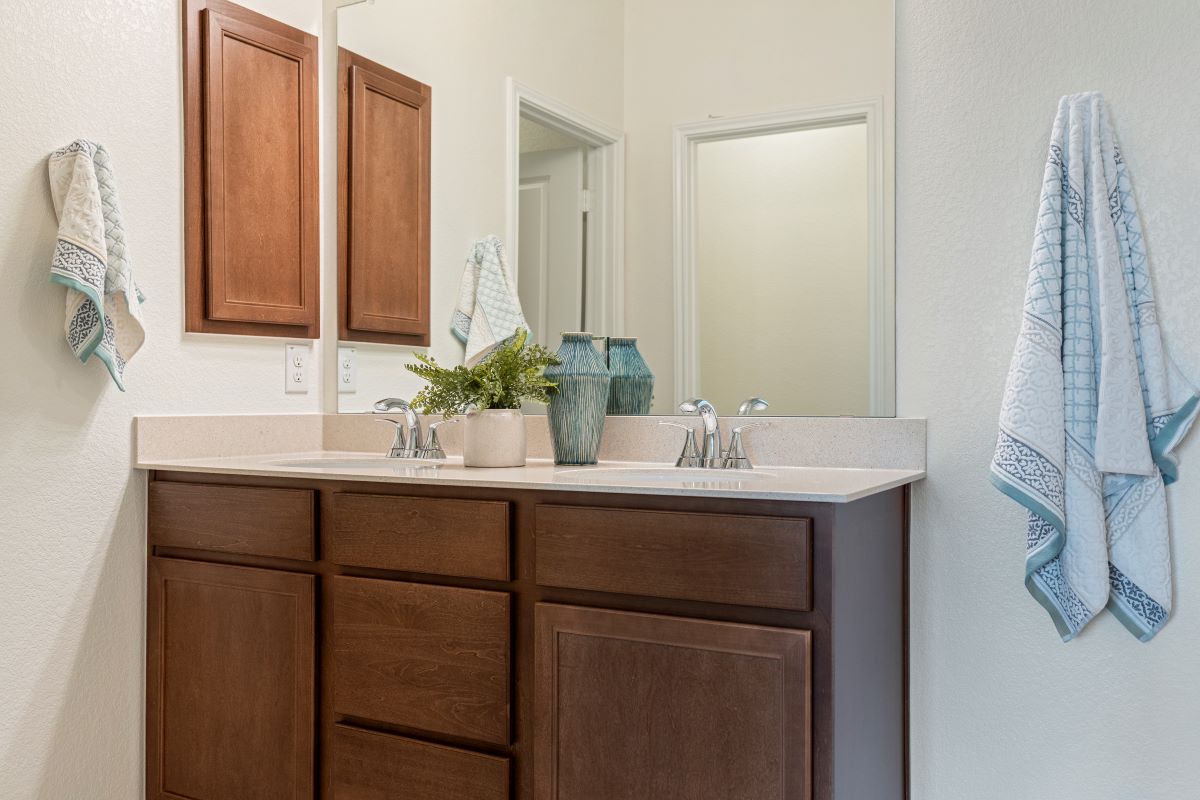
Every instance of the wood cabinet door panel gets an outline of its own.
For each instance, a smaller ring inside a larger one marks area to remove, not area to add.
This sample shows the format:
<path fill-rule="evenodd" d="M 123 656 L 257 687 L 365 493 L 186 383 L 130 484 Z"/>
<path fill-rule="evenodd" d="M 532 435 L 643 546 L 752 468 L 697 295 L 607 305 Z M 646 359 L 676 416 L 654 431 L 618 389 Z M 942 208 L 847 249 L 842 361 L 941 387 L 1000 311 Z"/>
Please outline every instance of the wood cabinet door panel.
<path fill-rule="evenodd" d="M 335 725 L 333 736 L 332 770 L 333 795 L 336 800 L 388 800 L 393 797 L 408 800 L 506 800 L 509 796 L 509 759 L 342 725 Z"/>
<path fill-rule="evenodd" d="M 430 328 L 429 301 L 429 240 L 431 87 L 342 49 L 338 61 L 342 85 L 340 123 L 341 158 L 346 162 L 340 194 L 341 242 L 340 295 L 341 339 L 382 341 L 406 344 L 427 344 Z"/>
<path fill-rule="evenodd" d="M 147 757 L 147 791 L 149 798 L 187 798 L 191 800 L 296 799 L 313 797 L 315 686 L 315 578 L 310 575 L 151 557 L 148 570 Z"/>
<path fill-rule="evenodd" d="M 206 137 L 209 315 L 217 320 L 306 324 L 313 319 L 317 304 L 308 265 L 315 262 L 315 177 L 305 162 L 315 157 L 315 112 L 309 79 L 315 72 L 315 53 L 310 47 L 210 10 L 204 11 L 207 25 L 206 86 Z"/>
<path fill-rule="evenodd" d="M 538 603 L 535 613 L 534 776 L 535 800 L 643 800 L 693 800 L 697 798 L 760 800 L 807 800 L 810 795 L 810 633 L 801 631 Z"/>
<path fill-rule="evenodd" d="M 317 131 L 317 37 L 224 0 L 183 0 L 184 64 L 185 236 L 186 329 L 196 332 L 317 338 L 319 334 L 319 211 Z"/>
<path fill-rule="evenodd" d="M 333 670 L 333 706 L 336 713 L 503 746 L 510 741 L 510 599 L 507 593 L 340 576 L 332 578 L 333 612 L 331 641 Z"/>

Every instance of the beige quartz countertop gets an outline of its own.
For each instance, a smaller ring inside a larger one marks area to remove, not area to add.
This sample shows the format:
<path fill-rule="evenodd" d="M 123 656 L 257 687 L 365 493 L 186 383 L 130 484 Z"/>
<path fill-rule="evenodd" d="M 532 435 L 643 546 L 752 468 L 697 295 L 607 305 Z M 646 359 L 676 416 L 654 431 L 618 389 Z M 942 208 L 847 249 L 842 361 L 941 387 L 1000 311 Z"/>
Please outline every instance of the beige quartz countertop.
<path fill-rule="evenodd" d="M 381 458 L 378 453 L 324 451 L 137 461 L 136 467 L 149 470 L 288 478 L 342 480 L 387 483 L 705 497 L 846 503 L 922 479 L 926 472 L 918 469 L 835 468 L 815 467 L 761 467 L 750 471 L 675 469 L 673 465 L 641 462 L 604 461 L 591 467 L 556 466 L 550 459 L 531 458 L 523 468 L 466 468 L 460 458 L 452 457 L 441 463 L 393 461 Z"/>

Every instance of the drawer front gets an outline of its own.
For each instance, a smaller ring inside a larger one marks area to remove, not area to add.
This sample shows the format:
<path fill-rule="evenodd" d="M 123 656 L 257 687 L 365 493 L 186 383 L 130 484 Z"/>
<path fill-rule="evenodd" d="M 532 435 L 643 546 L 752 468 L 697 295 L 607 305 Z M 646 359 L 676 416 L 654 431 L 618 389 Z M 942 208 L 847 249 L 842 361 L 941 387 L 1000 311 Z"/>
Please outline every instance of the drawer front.
<path fill-rule="evenodd" d="M 804 611 L 811 608 L 811 522 L 807 519 L 540 505 L 536 508 L 536 580 L 540 585 L 637 595 Z"/>
<path fill-rule="evenodd" d="M 375 800 L 379 798 L 403 797 L 407 800 L 505 800 L 509 797 L 509 759 L 335 724 L 332 751 L 332 784 L 336 800 Z"/>
<path fill-rule="evenodd" d="M 311 561 L 315 558 L 314 514 L 315 508 L 314 492 L 310 490 L 208 485 L 162 482 L 152 482 L 148 492 L 149 538 L 151 545 L 190 548 L 223 552 Z"/>
<path fill-rule="evenodd" d="M 327 545 L 330 559 L 338 564 L 462 577 L 501 580 L 510 579 L 509 506 L 506 502 L 443 499 L 340 493 L 333 498 L 333 526 Z"/>
<path fill-rule="evenodd" d="M 510 599 L 507 593 L 340 576 L 332 579 L 333 609 L 331 642 L 333 657 L 333 703 L 336 713 L 500 745 L 508 745 L 510 726 Z"/>

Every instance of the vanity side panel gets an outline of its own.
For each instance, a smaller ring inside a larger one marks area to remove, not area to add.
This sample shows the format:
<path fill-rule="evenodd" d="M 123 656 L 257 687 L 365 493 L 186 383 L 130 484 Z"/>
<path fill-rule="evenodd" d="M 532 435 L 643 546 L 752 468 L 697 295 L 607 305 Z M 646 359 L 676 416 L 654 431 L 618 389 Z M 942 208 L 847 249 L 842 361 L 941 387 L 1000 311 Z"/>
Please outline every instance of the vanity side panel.
<path fill-rule="evenodd" d="M 837 508 L 833 536 L 832 580 L 833 732 L 833 800 L 901 800 L 906 797 L 906 662 L 906 488 L 875 495 Z"/>

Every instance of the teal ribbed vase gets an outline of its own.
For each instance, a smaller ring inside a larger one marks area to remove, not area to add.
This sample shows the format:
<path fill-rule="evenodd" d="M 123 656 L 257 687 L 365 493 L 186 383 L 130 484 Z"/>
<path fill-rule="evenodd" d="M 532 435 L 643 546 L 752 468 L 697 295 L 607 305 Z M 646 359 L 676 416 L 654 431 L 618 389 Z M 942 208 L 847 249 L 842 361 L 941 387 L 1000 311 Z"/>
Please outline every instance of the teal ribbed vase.
<path fill-rule="evenodd" d="M 548 408 L 548 418 L 556 464 L 578 465 L 595 464 L 603 431 L 610 386 L 610 373 L 603 358 L 593 345 L 591 333 L 563 333 L 561 346 L 556 354 L 561 363 L 545 369 L 545 377 L 558 383 L 558 392 L 552 398 Z"/>
<path fill-rule="evenodd" d="M 654 376 L 637 348 L 637 338 L 612 337 L 608 341 L 608 364 L 611 375 L 607 409 L 609 415 L 649 415 L 653 398 Z"/>

